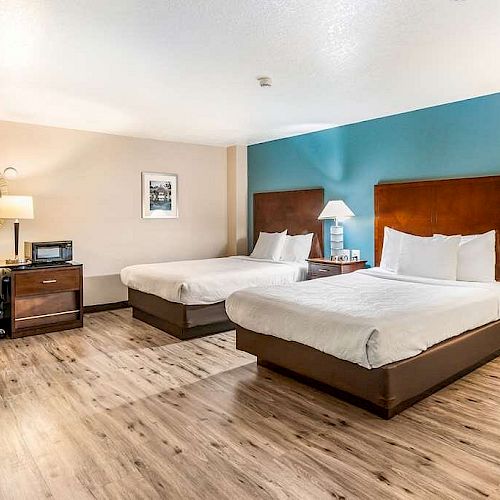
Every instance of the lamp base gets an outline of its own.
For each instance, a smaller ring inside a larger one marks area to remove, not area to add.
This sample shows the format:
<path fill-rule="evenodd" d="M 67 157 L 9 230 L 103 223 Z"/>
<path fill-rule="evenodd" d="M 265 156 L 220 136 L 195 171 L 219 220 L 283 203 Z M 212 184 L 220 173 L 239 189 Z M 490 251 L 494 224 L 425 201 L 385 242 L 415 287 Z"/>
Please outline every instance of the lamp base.
<path fill-rule="evenodd" d="M 335 257 L 340 255 L 344 247 L 343 240 L 343 227 L 337 224 L 330 226 L 330 256 L 333 261 L 334 256 Z"/>
<path fill-rule="evenodd" d="M 30 260 L 18 258 L 13 258 L 15 259 L 6 259 L 5 262 L 6 264 L 11 265 L 24 265 L 29 264 L 32 262 Z"/>

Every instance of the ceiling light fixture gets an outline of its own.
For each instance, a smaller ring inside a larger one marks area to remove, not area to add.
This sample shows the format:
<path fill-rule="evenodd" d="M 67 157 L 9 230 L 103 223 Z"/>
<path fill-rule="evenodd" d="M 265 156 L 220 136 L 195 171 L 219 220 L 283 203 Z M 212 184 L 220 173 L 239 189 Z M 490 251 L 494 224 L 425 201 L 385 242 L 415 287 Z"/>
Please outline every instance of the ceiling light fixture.
<path fill-rule="evenodd" d="M 262 76 L 264 77 L 258 77 L 257 80 L 259 83 L 260 87 L 264 88 L 267 87 L 272 87 L 272 80 L 270 77 L 266 77 Z"/>

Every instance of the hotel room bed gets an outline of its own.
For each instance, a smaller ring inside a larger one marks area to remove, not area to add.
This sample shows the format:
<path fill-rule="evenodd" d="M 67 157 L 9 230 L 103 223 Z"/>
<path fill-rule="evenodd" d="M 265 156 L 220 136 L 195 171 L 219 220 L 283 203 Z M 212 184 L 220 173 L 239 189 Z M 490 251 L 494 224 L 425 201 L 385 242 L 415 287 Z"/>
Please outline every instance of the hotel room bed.
<path fill-rule="evenodd" d="M 293 341 L 369 369 L 375 368 L 415 356 L 438 343 L 465 332 L 500 319 L 500 283 L 474 283 L 401 276 L 376 268 L 286 286 L 260 287 L 240 290 L 231 295 L 226 302 L 226 309 L 231 320 L 241 327 L 288 341 Z"/>
<path fill-rule="evenodd" d="M 224 307 L 224 301 L 234 291 L 247 287 L 283 284 L 304 280 L 307 275 L 307 262 L 279 262 L 241 257 L 234 257 L 137 265 L 124 268 L 121 272 L 121 280 L 129 288 L 129 301 L 133 307 L 133 316 L 183 339 L 232 329 L 234 326 L 227 317 Z"/>
<path fill-rule="evenodd" d="M 417 235 L 428 236 L 435 234 L 477 234 L 496 229 L 496 282 L 477 283 L 407 277 L 375 269 L 293 285 L 239 291 L 228 299 L 226 305 L 230 317 L 237 325 L 237 348 L 256 355 L 260 364 L 318 383 L 328 390 L 385 418 L 390 418 L 414 403 L 500 354 L 500 240 L 500 176 L 478 178 L 382 184 L 375 187 L 375 262 L 380 263 L 384 230 L 386 226 Z"/>
<path fill-rule="evenodd" d="M 307 275 L 307 262 L 288 262 L 256 259 L 244 256 L 232 257 L 138 265 L 126 267 L 121 272 L 122 282 L 128 287 L 145 293 L 152 294 L 169 301 L 181 303 L 187 305 L 207 305 L 223 301 L 232 293 L 242 288 L 260 286 L 285 284 L 304 280 Z"/>
<path fill-rule="evenodd" d="M 242 288 L 263 285 L 275 285 L 304 280 L 307 274 L 307 265 L 306 261 L 298 262 L 271 261 L 240 256 L 224 258 L 171 262 L 130 266 L 121 271 L 122 282 L 128 287 L 129 303 L 132 307 L 134 317 L 163 330 L 181 339 L 186 339 L 233 329 L 234 325 L 227 316 L 224 301 L 233 292 Z M 254 242 L 261 232 L 280 232 L 287 228 L 289 235 L 314 234 L 310 257 L 322 257 L 323 225 L 316 219 L 324 204 L 324 189 L 307 189 L 305 190 L 259 193 L 254 194 Z"/>

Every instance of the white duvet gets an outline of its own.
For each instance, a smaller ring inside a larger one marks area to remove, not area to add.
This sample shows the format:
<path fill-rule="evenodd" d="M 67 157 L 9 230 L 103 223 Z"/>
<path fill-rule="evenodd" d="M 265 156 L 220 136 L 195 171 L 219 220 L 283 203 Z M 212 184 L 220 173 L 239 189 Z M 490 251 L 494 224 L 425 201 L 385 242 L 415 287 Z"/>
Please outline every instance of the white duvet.
<path fill-rule="evenodd" d="M 414 356 L 435 344 L 469 330 L 500 319 L 500 283 L 477 283 L 437 280 L 397 275 L 375 268 L 349 274 L 282 286 L 247 289 L 236 292 L 227 299 L 226 308 L 229 318 L 238 325 L 257 332 L 304 344 L 334 356 L 360 365 L 367 368 L 374 368 Z"/>
<path fill-rule="evenodd" d="M 211 304 L 223 301 L 232 293 L 242 288 L 259 286 L 288 284 L 305 279 L 307 274 L 307 262 L 277 262 L 240 256 L 233 257 L 137 265 L 126 267 L 120 273 L 121 280 L 124 285 L 139 291 L 155 295 L 169 301 L 190 305 L 205 304 Z"/>

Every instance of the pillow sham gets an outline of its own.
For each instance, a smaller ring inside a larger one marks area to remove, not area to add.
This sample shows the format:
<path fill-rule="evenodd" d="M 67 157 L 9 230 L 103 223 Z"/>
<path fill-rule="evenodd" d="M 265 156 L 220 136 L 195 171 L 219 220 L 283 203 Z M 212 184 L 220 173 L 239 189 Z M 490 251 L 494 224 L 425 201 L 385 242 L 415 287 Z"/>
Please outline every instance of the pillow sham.
<path fill-rule="evenodd" d="M 386 226 L 384 229 L 384 236 L 382 254 L 380 264 L 381 268 L 389 271 L 396 272 L 397 270 L 400 252 L 401 240 L 402 235 L 407 234 Z"/>
<path fill-rule="evenodd" d="M 281 261 L 298 262 L 305 261 L 309 256 L 311 249 L 314 233 L 311 233 L 303 235 L 287 235 L 285 241 L 281 257 Z"/>
<path fill-rule="evenodd" d="M 272 233 L 260 232 L 258 240 L 250 256 L 251 257 L 257 259 L 264 259 L 276 261 L 280 260 L 285 242 L 287 233 L 287 230 L 280 233 Z"/>
<path fill-rule="evenodd" d="M 486 233 L 473 235 L 461 236 L 458 252 L 457 275 L 457 280 L 463 281 L 484 282 L 495 282 L 495 276 L 496 254 L 495 248 L 496 244 L 496 231 L 493 230 Z"/>
<path fill-rule="evenodd" d="M 443 236 L 421 237 L 402 233 L 400 252 L 397 268 L 397 273 L 406 275 L 446 280 L 457 280 L 457 275 L 458 251 L 460 240 L 460 236 Z"/>

